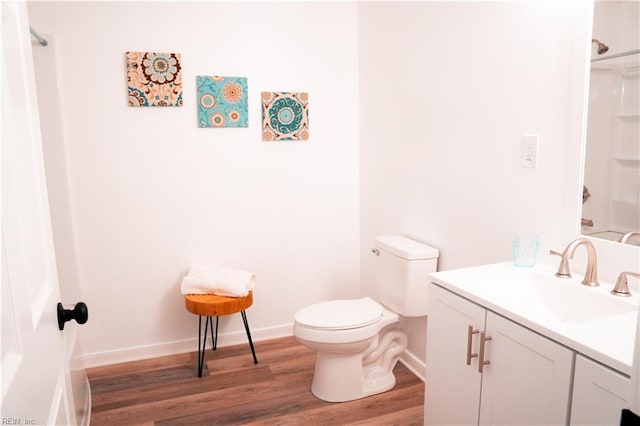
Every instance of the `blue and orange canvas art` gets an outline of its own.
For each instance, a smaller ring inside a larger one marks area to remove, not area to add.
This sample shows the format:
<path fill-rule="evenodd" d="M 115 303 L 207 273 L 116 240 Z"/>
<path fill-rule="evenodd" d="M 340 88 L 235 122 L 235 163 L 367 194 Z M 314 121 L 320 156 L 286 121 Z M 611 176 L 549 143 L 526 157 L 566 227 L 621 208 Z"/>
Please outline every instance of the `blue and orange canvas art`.
<path fill-rule="evenodd" d="M 241 77 L 203 76 L 197 76 L 198 104 L 198 123 L 199 127 L 248 127 L 248 110 L 247 97 L 248 89 L 247 78 Z"/>

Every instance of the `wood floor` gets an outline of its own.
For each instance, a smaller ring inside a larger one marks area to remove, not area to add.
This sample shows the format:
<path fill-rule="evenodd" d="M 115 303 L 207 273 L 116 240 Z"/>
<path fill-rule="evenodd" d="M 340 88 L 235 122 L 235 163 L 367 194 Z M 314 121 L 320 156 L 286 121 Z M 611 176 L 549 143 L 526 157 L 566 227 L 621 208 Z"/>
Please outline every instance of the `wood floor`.
<path fill-rule="evenodd" d="M 254 343 L 259 364 L 254 364 L 248 344 L 219 348 L 215 351 L 208 349 L 202 378 L 196 378 L 197 352 L 94 368 L 87 371 L 92 391 L 92 406 L 91 425 L 231 425 L 235 424 L 270 425 L 341 425 L 350 424 L 373 425 L 423 425 L 424 384 L 399 362 L 395 369 L 397 384 L 393 390 L 359 400 L 342 403 L 328 403 L 315 398 L 309 390 L 314 370 L 315 354 L 290 337 Z"/>

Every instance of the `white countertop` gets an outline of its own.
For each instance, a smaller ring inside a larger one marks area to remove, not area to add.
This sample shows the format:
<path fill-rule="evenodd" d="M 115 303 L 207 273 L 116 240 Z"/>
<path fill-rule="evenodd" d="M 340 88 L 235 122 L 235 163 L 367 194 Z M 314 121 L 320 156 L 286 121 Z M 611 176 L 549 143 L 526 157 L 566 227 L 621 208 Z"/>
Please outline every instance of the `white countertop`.
<path fill-rule="evenodd" d="M 627 375 L 631 375 L 640 293 L 632 289 L 632 297 L 621 297 L 612 295 L 613 283 L 601 282 L 599 287 L 588 287 L 581 284 L 582 275 L 575 274 L 569 279 L 554 277 L 557 267 L 539 263 L 533 268 L 514 267 L 511 262 L 500 263 L 440 272 L 430 274 L 431 281 L 557 342 Z"/>

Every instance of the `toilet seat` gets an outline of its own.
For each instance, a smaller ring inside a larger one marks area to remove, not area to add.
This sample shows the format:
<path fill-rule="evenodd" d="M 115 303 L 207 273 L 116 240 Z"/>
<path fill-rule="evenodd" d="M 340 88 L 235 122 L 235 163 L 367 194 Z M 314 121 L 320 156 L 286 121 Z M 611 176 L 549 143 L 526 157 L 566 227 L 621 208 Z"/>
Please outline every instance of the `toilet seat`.
<path fill-rule="evenodd" d="M 317 303 L 306 307 L 302 309 L 295 314 L 295 322 L 305 328 L 319 330 L 350 330 L 365 327 L 379 322 L 383 315 L 385 308 L 369 297 L 366 297 L 358 299 L 340 300 L 335 300 Z"/>

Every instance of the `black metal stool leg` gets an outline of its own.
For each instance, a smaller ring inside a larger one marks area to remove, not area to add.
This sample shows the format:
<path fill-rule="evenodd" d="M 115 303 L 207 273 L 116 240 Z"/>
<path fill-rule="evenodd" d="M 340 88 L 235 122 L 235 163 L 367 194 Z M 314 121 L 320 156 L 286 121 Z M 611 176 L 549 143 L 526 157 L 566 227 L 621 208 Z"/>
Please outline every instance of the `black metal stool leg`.
<path fill-rule="evenodd" d="M 213 349 L 215 350 L 217 349 L 218 333 L 219 318 L 220 317 L 216 316 L 216 320 L 215 335 L 215 339 L 213 343 Z M 212 327 L 213 329 L 213 324 Z"/>
<path fill-rule="evenodd" d="M 202 373 L 204 362 L 204 358 L 206 346 L 206 339 L 208 328 L 209 320 L 209 316 L 205 321 L 204 339 L 202 339 L 201 320 L 201 316 L 199 316 L 199 326 L 198 349 L 198 377 L 202 377 Z"/>
<path fill-rule="evenodd" d="M 257 364 L 258 362 L 255 352 L 254 346 L 252 341 L 248 323 L 245 311 L 243 310 L 242 309 L 241 313 L 244 325 L 247 335 L 248 339 L 251 349 L 254 361 L 254 364 Z"/>
<path fill-rule="evenodd" d="M 216 350 L 217 334 L 217 323 L 216 326 L 216 333 L 214 338 L 214 330 L 213 326 L 212 317 L 208 315 L 207 320 L 208 320 L 211 327 L 211 330 L 212 350 Z"/>

